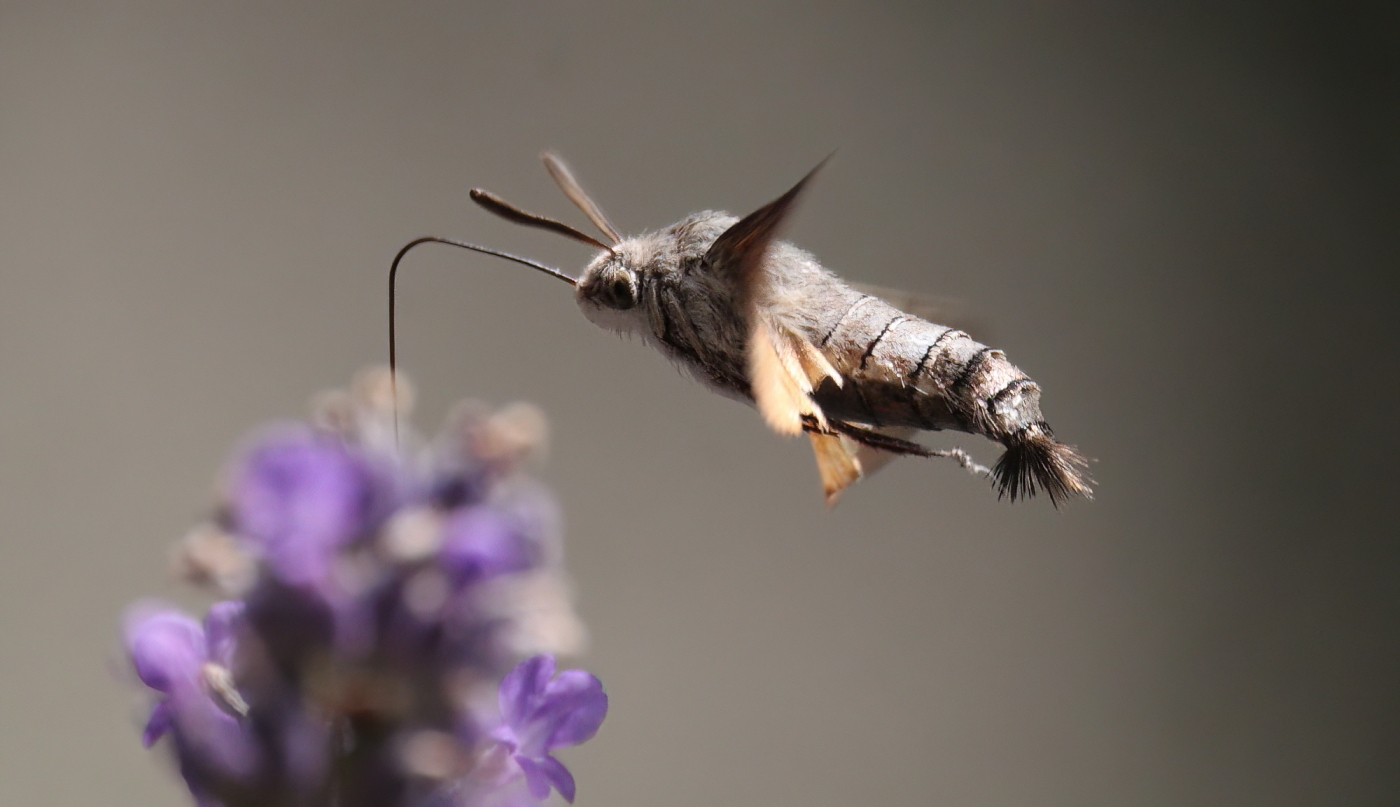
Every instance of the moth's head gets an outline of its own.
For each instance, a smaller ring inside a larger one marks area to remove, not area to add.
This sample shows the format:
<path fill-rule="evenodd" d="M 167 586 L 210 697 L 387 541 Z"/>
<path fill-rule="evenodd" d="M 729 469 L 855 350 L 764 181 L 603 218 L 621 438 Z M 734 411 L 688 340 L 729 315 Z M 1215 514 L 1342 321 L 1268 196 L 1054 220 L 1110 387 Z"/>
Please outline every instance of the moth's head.
<path fill-rule="evenodd" d="M 585 316 L 596 324 L 614 330 L 629 331 L 650 321 L 646 310 L 648 305 L 655 305 L 656 296 L 646 291 L 655 282 L 665 282 L 700 271 L 708 248 L 725 228 L 733 224 L 737 219 L 722 212 L 701 211 L 661 230 L 622 240 L 606 251 L 599 253 L 579 277 L 575 292 L 577 300 Z"/>
<path fill-rule="evenodd" d="M 638 269 L 633 265 L 618 251 L 602 253 L 594 259 L 579 278 L 576 288 L 576 296 L 580 303 L 620 311 L 624 311 L 635 307 L 639 301 Z"/>
<path fill-rule="evenodd" d="M 641 307 L 641 277 L 643 272 L 654 269 L 654 251 L 644 248 L 640 239 L 627 239 L 597 256 L 582 273 L 575 288 L 575 297 L 585 317 L 599 326 L 616 331 L 631 331 L 642 322 L 644 316 Z"/>
<path fill-rule="evenodd" d="M 648 321 L 643 283 L 673 273 L 690 273 L 703 262 L 708 248 L 722 232 L 737 220 L 727 214 L 708 211 L 694 214 L 665 229 L 624 240 L 597 206 L 584 192 L 567 168 L 557 156 L 547 153 L 542 156 L 548 170 L 565 194 L 612 243 L 606 243 L 557 220 L 524 211 L 483 190 L 472 189 L 471 198 L 490 212 L 517 223 L 549 230 L 602 250 L 577 279 L 526 260 L 472 245 L 468 247 L 529 265 L 570 282 L 575 286 L 575 296 L 585 316 L 599 326 L 618 331 L 636 331 Z"/>

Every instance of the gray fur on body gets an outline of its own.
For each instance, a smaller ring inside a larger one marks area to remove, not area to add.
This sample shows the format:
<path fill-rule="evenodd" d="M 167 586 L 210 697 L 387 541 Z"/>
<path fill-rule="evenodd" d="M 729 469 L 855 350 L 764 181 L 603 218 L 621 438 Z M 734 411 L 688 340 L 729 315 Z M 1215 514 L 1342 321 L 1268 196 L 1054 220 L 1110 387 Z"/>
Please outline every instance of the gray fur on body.
<path fill-rule="evenodd" d="M 546 152 L 544 162 L 561 189 L 614 244 L 608 245 L 562 222 L 523 211 L 485 191 L 473 188 L 471 198 L 493 213 L 517 223 L 539 227 L 603 249 L 577 279 L 543 265 L 488 248 L 442 238 L 420 238 L 402 249 L 390 268 L 390 360 L 393 367 L 393 283 L 399 260 L 415 244 L 437 241 L 516 261 L 571 283 L 584 316 L 604 328 L 641 336 L 718 393 L 756 405 L 769 427 L 782 434 L 808 433 L 828 503 L 865 473 L 896 455 L 951 457 L 970 470 L 987 473 L 960 449 L 933 450 L 904 438 L 911 431 L 952 429 L 987 436 L 1007 447 L 990 474 L 1003 497 L 1026 498 L 1043 489 L 1055 504 L 1071 495 L 1091 496 L 1084 457 L 1056 440 L 1040 414 L 1038 386 L 1007 361 L 1003 353 L 976 342 L 965 333 L 923 319 L 842 282 L 807 253 L 776 238 L 799 196 L 825 160 L 779 197 L 739 219 L 713 210 L 696 213 L 662 230 L 623 240 L 557 156 Z"/>
<path fill-rule="evenodd" d="M 784 241 L 771 244 L 764 265 L 764 281 L 753 309 L 818 346 L 844 379 L 840 387 L 829 379 L 812 396 L 827 416 L 876 428 L 950 429 L 981 435 L 1008 444 L 1028 429 L 1042 425 L 1038 386 L 998 352 L 957 331 L 902 312 L 879 299 L 850 288 L 806 252 Z M 639 335 L 721 394 L 752 403 L 744 356 L 750 329 L 732 282 L 703 263 L 710 244 L 739 219 L 724 213 L 706 211 L 689 216 L 668 228 L 628 239 L 594 259 L 581 278 L 576 293 L 585 317 L 606 328 Z M 596 301 L 618 282 L 630 283 L 637 305 L 621 310 Z"/>

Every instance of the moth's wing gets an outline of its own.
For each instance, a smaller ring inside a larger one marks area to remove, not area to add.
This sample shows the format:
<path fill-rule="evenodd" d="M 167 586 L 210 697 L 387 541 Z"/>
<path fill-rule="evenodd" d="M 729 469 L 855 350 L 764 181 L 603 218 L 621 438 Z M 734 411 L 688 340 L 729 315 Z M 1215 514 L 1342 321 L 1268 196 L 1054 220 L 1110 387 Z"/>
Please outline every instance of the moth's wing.
<path fill-rule="evenodd" d="M 760 319 L 752 325 L 747 352 L 749 382 L 756 406 L 768 426 L 782 435 L 794 436 L 802 432 L 802 417 L 805 413 L 820 416 L 820 410 L 810 398 L 811 384 L 804 378 L 786 341 L 778 336 L 766 321 Z"/>
<path fill-rule="evenodd" d="M 840 384 L 841 377 L 820 350 L 792 330 L 766 316 L 756 314 L 753 319 L 747 351 L 749 382 L 756 406 L 768 425 L 780 434 L 795 435 L 803 432 L 803 417 L 809 417 L 821 427 L 825 428 L 825 417 L 819 405 L 813 399 L 810 393 L 828 377 Z"/>
<path fill-rule="evenodd" d="M 728 276 L 739 292 L 743 305 L 751 304 L 757 285 L 761 282 L 763 265 L 768 249 L 805 186 L 827 161 L 823 160 L 785 194 L 739 220 L 718 237 L 707 250 L 704 262 L 714 271 Z"/>
<path fill-rule="evenodd" d="M 874 474 L 901 454 L 857 442 L 842 434 L 829 434 L 809 433 L 817 463 L 827 506 L 834 505 L 843 491 L 856 481 Z M 905 441 L 917 431 L 912 428 L 877 429 L 877 433 Z"/>
<path fill-rule="evenodd" d="M 834 505 L 844 490 L 864 475 L 858 452 L 849 440 L 836 434 L 810 432 L 809 435 L 822 484 L 825 501 L 828 506 Z"/>
<path fill-rule="evenodd" d="M 863 475 L 858 446 L 847 438 L 828 430 L 825 415 L 810 394 L 828 377 L 841 383 L 841 377 L 819 349 L 793 331 L 761 315 L 755 319 L 748 350 L 750 384 L 757 408 L 770 427 L 781 434 L 795 435 L 805 430 L 804 424 L 815 427 L 818 431 L 808 431 L 827 504 L 832 506 L 844 490 Z"/>
<path fill-rule="evenodd" d="M 750 329 L 747 347 L 747 367 L 751 390 L 758 409 L 770 427 L 782 434 L 794 435 L 802 432 L 802 415 L 821 416 L 820 410 L 810 397 L 812 385 L 803 368 L 804 353 L 782 327 L 757 310 L 756 304 L 765 282 L 764 263 L 769 247 L 806 184 L 818 169 L 818 165 L 785 194 L 741 219 L 723 232 L 707 250 L 704 261 L 711 271 L 724 276 L 733 283 L 741 312 Z"/>
<path fill-rule="evenodd" d="M 985 322 L 966 301 L 953 297 L 925 294 L 864 283 L 847 282 L 852 289 L 878 298 L 907 314 L 915 316 L 930 322 L 977 335 L 980 341 L 989 339 Z"/>
<path fill-rule="evenodd" d="M 809 179 L 822 167 L 823 161 L 784 195 L 748 215 L 722 233 L 708 249 L 704 260 L 711 270 L 729 277 L 751 330 L 747 347 L 748 376 L 756 406 L 770 427 L 782 434 L 793 435 L 803 432 L 806 419 L 823 431 L 809 433 L 828 505 L 834 502 L 841 492 L 862 475 L 854 447 L 842 437 L 826 431 L 825 416 L 810 394 L 828 376 L 840 384 L 843 380 L 819 349 L 795 332 L 755 309 L 765 278 L 763 268 L 768 249 Z"/>
<path fill-rule="evenodd" d="M 709 270 L 732 281 L 741 313 L 750 330 L 747 347 L 747 368 L 751 389 L 759 410 L 771 427 L 783 434 L 801 433 L 803 415 L 812 415 L 822 421 L 820 409 L 811 399 L 814 367 L 824 372 L 831 369 L 828 361 L 802 339 L 757 309 L 766 280 L 764 265 L 771 244 L 807 183 L 824 164 L 825 159 L 783 195 L 744 217 L 721 233 L 707 250 L 704 261 Z"/>
<path fill-rule="evenodd" d="M 874 474 L 902 454 L 858 443 L 841 434 L 823 434 L 810 432 L 809 437 L 812 443 L 827 505 L 833 506 L 844 490 L 856 481 Z M 906 441 L 918 431 L 912 428 L 889 428 L 876 430 L 880 434 Z"/>

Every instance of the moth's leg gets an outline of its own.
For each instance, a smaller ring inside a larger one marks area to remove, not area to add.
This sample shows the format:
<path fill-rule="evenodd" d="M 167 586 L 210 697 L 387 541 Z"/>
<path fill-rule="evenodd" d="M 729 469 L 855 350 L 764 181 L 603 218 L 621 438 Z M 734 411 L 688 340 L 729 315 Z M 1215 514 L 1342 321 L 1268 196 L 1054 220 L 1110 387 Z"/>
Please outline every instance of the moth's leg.
<path fill-rule="evenodd" d="M 985 476 L 990 476 L 991 472 L 989 468 L 978 463 L 964 450 L 958 447 L 949 449 L 935 450 L 931 452 L 930 456 L 949 458 L 958 462 L 960 466 L 974 475 Z"/>
<path fill-rule="evenodd" d="M 856 444 L 856 456 L 864 473 L 869 476 L 874 473 L 902 455 L 897 453 L 860 444 Z M 880 434 L 901 439 L 909 439 L 916 433 L 915 429 L 908 427 L 889 427 L 876 429 Z"/>
<path fill-rule="evenodd" d="M 862 445 L 898 454 L 920 456 L 931 456 L 931 449 L 910 440 L 837 419 L 827 418 L 830 430 L 843 435 Z"/>
<path fill-rule="evenodd" d="M 828 419 L 830 430 L 837 432 L 864 446 L 892 453 L 925 457 L 941 457 L 955 460 L 963 468 L 976 475 L 987 476 L 991 473 L 990 469 L 976 462 L 969 453 L 960 448 L 942 449 L 932 449 L 915 442 L 835 419 Z M 804 427 L 809 431 L 820 430 L 814 421 L 810 428 L 804 420 Z"/>

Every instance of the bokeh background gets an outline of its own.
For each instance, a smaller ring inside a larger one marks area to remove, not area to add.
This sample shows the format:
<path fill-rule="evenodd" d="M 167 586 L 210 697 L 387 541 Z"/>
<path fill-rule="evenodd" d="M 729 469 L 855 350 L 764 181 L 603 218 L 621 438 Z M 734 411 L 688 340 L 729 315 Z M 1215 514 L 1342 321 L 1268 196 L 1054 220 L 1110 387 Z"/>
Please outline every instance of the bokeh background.
<path fill-rule="evenodd" d="M 1097 459 L 1098 500 L 1055 511 L 1044 500 L 1010 506 L 950 463 L 902 461 L 824 510 L 806 443 L 772 437 L 749 409 L 707 393 L 642 345 L 613 338 L 583 320 L 563 285 L 515 266 L 439 247 L 413 254 L 401 285 L 402 359 L 422 390 L 419 423 L 432 428 L 459 397 L 537 401 L 555 423 L 549 479 L 566 508 L 572 568 L 594 642 L 585 664 L 607 684 L 614 708 L 598 739 L 569 755 L 584 805 L 1380 805 L 1400 802 L 1400 532 L 1396 526 L 1396 296 L 1400 266 L 1400 14 L 1380 4 L 861 2 L 44 3 L 9 0 L 0 6 L 0 783 L 0 804 L 184 805 L 188 796 L 137 740 L 142 696 L 122 678 L 116 626 L 124 604 L 144 595 L 182 596 L 166 575 L 166 547 L 203 513 L 228 446 L 258 422 L 301 414 L 309 396 L 386 357 L 385 271 L 393 251 L 419 234 L 467 237 L 576 271 L 591 255 L 575 243 L 493 219 L 467 201 L 468 187 L 485 186 L 528 208 L 581 222 L 536 161 L 542 147 L 559 149 L 622 230 L 639 233 L 704 207 L 743 213 L 772 198 L 837 148 L 788 234 L 848 278 L 958 297 L 1045 390 L 1045 411 L 1060 435 Z M 962 441 L 988 461 L 992 445 Z"/>

